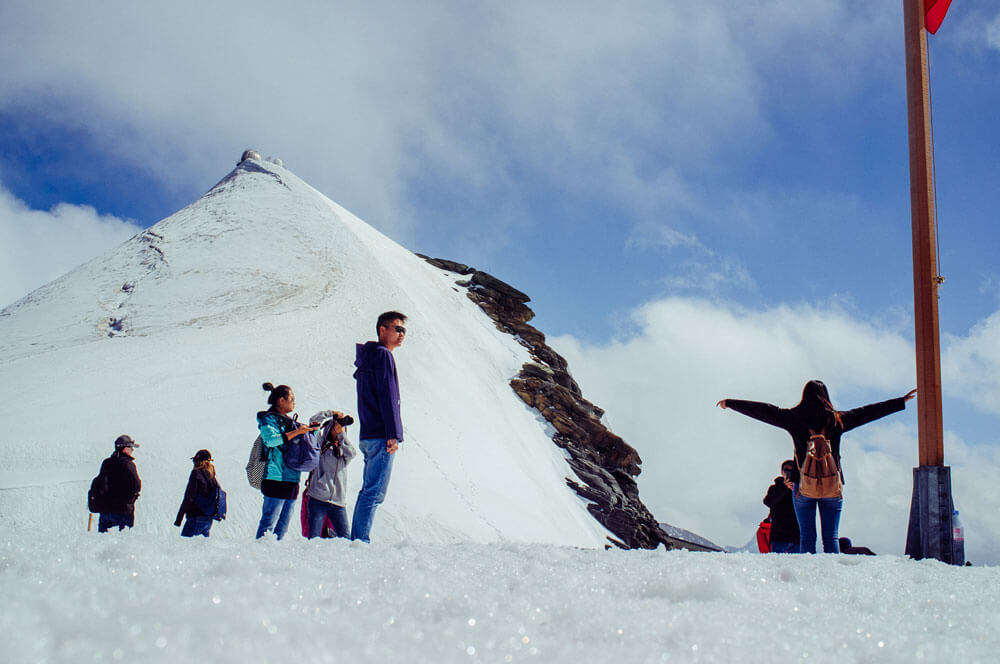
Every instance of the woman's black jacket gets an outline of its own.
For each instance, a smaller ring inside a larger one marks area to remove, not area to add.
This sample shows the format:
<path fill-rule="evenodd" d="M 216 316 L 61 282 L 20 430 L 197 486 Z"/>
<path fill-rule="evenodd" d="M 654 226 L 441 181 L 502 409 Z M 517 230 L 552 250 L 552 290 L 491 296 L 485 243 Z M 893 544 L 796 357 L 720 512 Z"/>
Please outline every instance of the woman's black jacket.
<path fill-rule="evenodd" d="M 204 467 L 197 467 L 191 471 L 185 493 L 175 521 L 175 525 L 180 525 L 184 516 L 193 517 L 205 516 L 198 508 L 195 502 L 195 497 L 199 495 L 214 496 L 215 492 L 219 487 L 217 479 Z"/>
<path fill-rule="evenodd" d="M 726 407 L 753 418 L 787 431 L 793 439 L 795 453 L 796 467 L 791 478 L 794 483 L 799 483 L 799 469 L 807 451 L 808 441 L 813 432 L 825 434 L 831 444 L 832 451 L 843 476 L 840 457 L 840 441 L 843 433 L 885 416 L 905 409 L 905 397 L 901 397 L 871 404 L 846 411 L 839 411 L 840 422 L 827 423 L 828 414 L 819 415 L 798 406 L 788 409 L 761 402 L 732 399 L 725 399 Z"/>

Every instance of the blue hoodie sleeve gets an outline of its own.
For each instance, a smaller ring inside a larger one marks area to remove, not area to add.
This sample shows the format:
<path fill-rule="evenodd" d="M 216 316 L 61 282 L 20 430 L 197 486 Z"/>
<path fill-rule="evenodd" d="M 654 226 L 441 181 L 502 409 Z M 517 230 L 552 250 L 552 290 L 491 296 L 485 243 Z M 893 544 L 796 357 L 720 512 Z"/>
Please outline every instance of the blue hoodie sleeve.
<path fill-rule="evenodd" d="M 403 442 L 403 431 L 400 414 L 400 399 L 397 374 L 394 360 L 390 351 L 384 350 L 377 355 L 377 363 L 374 369 L 374 377 L 380 414 L 386 430 L 385 435 L 387 439 L 395 439 L 399 442 Z"/>

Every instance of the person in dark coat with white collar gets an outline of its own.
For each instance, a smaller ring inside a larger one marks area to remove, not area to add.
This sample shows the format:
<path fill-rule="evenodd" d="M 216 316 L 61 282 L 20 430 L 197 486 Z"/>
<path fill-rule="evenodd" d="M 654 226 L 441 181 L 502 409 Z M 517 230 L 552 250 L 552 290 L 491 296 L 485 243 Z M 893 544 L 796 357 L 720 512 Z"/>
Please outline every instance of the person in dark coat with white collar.
<path fill-rule="evenodd" d="M 108 490 L 105 506 L 100 512 L 98 530 L 103 533 L 116 526 L 119 530 L 134 527 L 134 517 L 135 503 L 141 491 L 141 483 L 134 460 L 134 448 L 139 446 L 130 435 L 121 435 L 115 441 L 115 452 L 103 462 L 99 474 L 106 477 Z"/>

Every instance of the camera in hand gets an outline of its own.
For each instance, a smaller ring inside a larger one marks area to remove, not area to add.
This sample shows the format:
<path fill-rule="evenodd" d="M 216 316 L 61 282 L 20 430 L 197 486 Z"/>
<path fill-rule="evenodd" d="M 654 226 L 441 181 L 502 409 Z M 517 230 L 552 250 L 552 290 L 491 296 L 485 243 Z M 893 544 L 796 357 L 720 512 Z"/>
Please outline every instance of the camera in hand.
<path fill-rule="evenodd" d="M 320 428 L 325 427 L 332 421 L 338 423 L 343 427 L 346 427 L 354 423 L 354 419 L 350 415 L 336 414 L 331 417 L 323 420 L 314 425 Z"/>

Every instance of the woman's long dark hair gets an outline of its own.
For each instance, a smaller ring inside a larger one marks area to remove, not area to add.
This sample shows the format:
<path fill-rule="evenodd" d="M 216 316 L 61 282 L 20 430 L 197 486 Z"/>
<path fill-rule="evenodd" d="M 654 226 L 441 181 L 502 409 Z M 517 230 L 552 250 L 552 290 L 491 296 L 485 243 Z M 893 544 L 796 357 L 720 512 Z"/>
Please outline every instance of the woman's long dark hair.
<path fill-rule="evenodd" d="M 283 398 L 287 399 L 292 390 L 288 385 L 279 385 L 278 387 L 274 387 L 272 383 L 267 382 L 262 385 L 263 390 L 270 392 L 267 402 L 272 408 L 277 405 L 278 401 Z"/>
<path fill-rule="evenodd" d="M 210 477 L 214 478 L 216 475 L 216 471 L 211 459 L 207 459 L 203 460 L 194 462 L 194 469 L 205 469 L 208 473 Z"/>
<path fill-rule="evenodd" d="M 841 415 L 832 405 L 826 385 L 822 381 L 813 379 L 805 384 L 800 402 L 794 409 L 799 412 L 809 424 L 810 428 L 815 428 L 817 433 L 822 429 L 830 428 L 834 423 L 842 427 Z"/>

